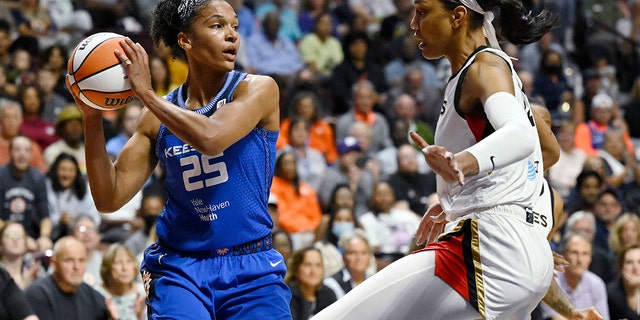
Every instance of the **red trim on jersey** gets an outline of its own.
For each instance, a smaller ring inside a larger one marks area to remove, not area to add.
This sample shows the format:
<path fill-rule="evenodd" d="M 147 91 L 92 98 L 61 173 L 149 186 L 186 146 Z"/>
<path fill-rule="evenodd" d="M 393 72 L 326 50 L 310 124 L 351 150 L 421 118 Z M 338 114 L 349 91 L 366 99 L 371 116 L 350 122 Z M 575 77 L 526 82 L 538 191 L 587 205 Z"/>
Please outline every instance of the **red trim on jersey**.
<path fill-rule="evenodd" d="M 435 250 L 435 275 L 439 277 L 466 300 L 470 302 L 472 306 L 482 314 L 484 314 L 484 302 L 477 299 L 484 299 L 478 295 L 478 288 L 477 277 L 481 277 L 481 270 L 477 270 L 474 263 L 472 243 L 473 233 L 471 220 L 468 219 L 461 222 L 450 232 L 440 236 L 439 241 L 431 243 L 424 248 L 413 252 L 414 253 L 429 250 Z"/>
<path fill-rule="evenodd" d="M 478 142 L 484 138 L 484 134 L 487 123 L 486 119 L 481 118 L 472 116 L 473 115 L 466 114 L 465 119 L 471 131 L 475 138 L 476 142 Z"/>

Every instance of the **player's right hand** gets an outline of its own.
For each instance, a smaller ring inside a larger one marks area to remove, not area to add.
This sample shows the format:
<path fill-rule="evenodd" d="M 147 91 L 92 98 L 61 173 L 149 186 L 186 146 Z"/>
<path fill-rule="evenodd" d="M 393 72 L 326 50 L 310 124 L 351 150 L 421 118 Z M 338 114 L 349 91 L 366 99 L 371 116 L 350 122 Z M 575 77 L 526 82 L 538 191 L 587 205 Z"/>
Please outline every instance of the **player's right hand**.
<path fill-rule="evenodd" d="M 589 307 L 591 308 L 574 310 L 573 315 L 570 320 L 602 320 L 604 319 L 600 314 L 595 308 L 596 307 Z"/>
<path fill-rule="evenodd" d="M 437 203 L 430 206 L 425 213 L 416 233 L 416 244 L 421 245 L 426 242 L 426 245 L 436 241 L 439 235 L 444 231 L 444 227 L 446 223 L 446 215 L 439 203 Z"/>

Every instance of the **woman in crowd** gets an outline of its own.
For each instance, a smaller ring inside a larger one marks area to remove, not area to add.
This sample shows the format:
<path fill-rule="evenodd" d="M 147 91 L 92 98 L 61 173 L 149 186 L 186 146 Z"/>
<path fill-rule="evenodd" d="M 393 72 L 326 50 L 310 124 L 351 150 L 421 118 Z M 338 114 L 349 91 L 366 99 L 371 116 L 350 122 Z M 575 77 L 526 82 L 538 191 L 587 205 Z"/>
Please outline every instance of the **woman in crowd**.
<path fill-rule="evenodd" d="M 111 245 L 107 250 L 103 258 L 100 272 L 103 282 L 101 286 L 96 286 L 95 289 L 103 295 L 107 300 L 107 305 L 114 317 L 120 320 L 136 320 L 143 319 L 145 312 L 145 302 L 146 294 L 142 283 L 137 280 L 137 276 L 139 271 L 138 263 L 132 252 L 123 245 L 117 243 Z"/>
<path fill-rule="evenodd" d="M 291 258 L 288 271 L 284 281 L 291 287 L 292 295 L 290 306 L 293 320 L 306 320 L 319 312 L 332 303 L 336 301 L 335 293 L 330 289 L 322 285 L 324 276 L 322 258 L 322 254 L 318 249 L 311 247 L 306 247 L 296 251 Z"/>
<path fill-rule="evenodd" d="M 78 162 L 74 156 L 66 153 L 61 153 L 55 160 L 51 166 L 47 174 L 47 193 L 50 211 L 49 213 L 52 221 L 54 233 L 52 236 L 52 241 L 66 235 L 70 232 L 74 220 L 81 215 L 88 215 L 93 219 L 96 225 L 99 225 L 101 221 L 101 215 L 97 210 L 88 189 L 88 185 L 79 168 Z"/>
<path fill-rule="evenodd" d="M 42 267 L 42 259 L 36 259 L 37 256 L 47 257 L 44 255 L 37 255 L 27 254 L 27 237 L 24 227 L 18 222 L 8 221 L 0 230 L 0 264 L 11 276 L 16 284 L 23 290 L 27 288 L 39 275 L 44 275 L 44 270 Z"/>
<path fill-rule="evenodd" d="M 607 292 L 610 316 L 611 319 L 640 320 L 640 243 L 636 242 L 623 248 L 620 253 L 617 260 L 617 266 L 621 276 L 609 283 L 607 287 Z"/>

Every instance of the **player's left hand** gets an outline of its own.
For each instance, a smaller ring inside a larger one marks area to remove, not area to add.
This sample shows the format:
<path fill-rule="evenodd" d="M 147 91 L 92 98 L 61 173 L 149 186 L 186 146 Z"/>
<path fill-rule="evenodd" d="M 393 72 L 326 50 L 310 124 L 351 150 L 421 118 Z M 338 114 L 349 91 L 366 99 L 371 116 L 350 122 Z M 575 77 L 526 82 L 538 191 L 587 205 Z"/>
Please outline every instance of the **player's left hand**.
<path fill-rule="evenodd" d="M 437 240 L 438 236 L 444 231 L 444 227 L 446 223 L 446 215 L 439 203 L 430 206 L 425 213 L 416 233 L 416 244 L 421 245 L 426 242 L 426 246 L 427 245 Z"/>
<path fill-rule="evenodd" d="M 123 50 L 115 50 L 115 54 L 124 66 L 125 71 L 130 81 L 131 87 L 138 96 L 147 91 L 153 92 L 152 88 L 148 54 L 147 53 L 140 43 L 134 43 L 129 37 L 119 42 Z"/>

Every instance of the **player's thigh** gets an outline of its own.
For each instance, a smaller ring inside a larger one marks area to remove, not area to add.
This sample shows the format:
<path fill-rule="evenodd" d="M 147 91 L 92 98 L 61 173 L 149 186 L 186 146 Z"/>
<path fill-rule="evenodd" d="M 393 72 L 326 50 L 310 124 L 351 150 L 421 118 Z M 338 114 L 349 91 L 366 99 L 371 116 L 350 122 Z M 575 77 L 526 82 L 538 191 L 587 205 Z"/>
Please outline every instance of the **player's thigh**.
<path fill-rule="evenodd" d="M 443 281 L 434 275 L 435 265 L 435 251 L 424 251 L 409 255 L 389 265 L 359 285 L 342 298 L 317 315 L 313 320 L 332 319 L 476 319 L 480 317 L 476 310 L 462 297 Z"/>

